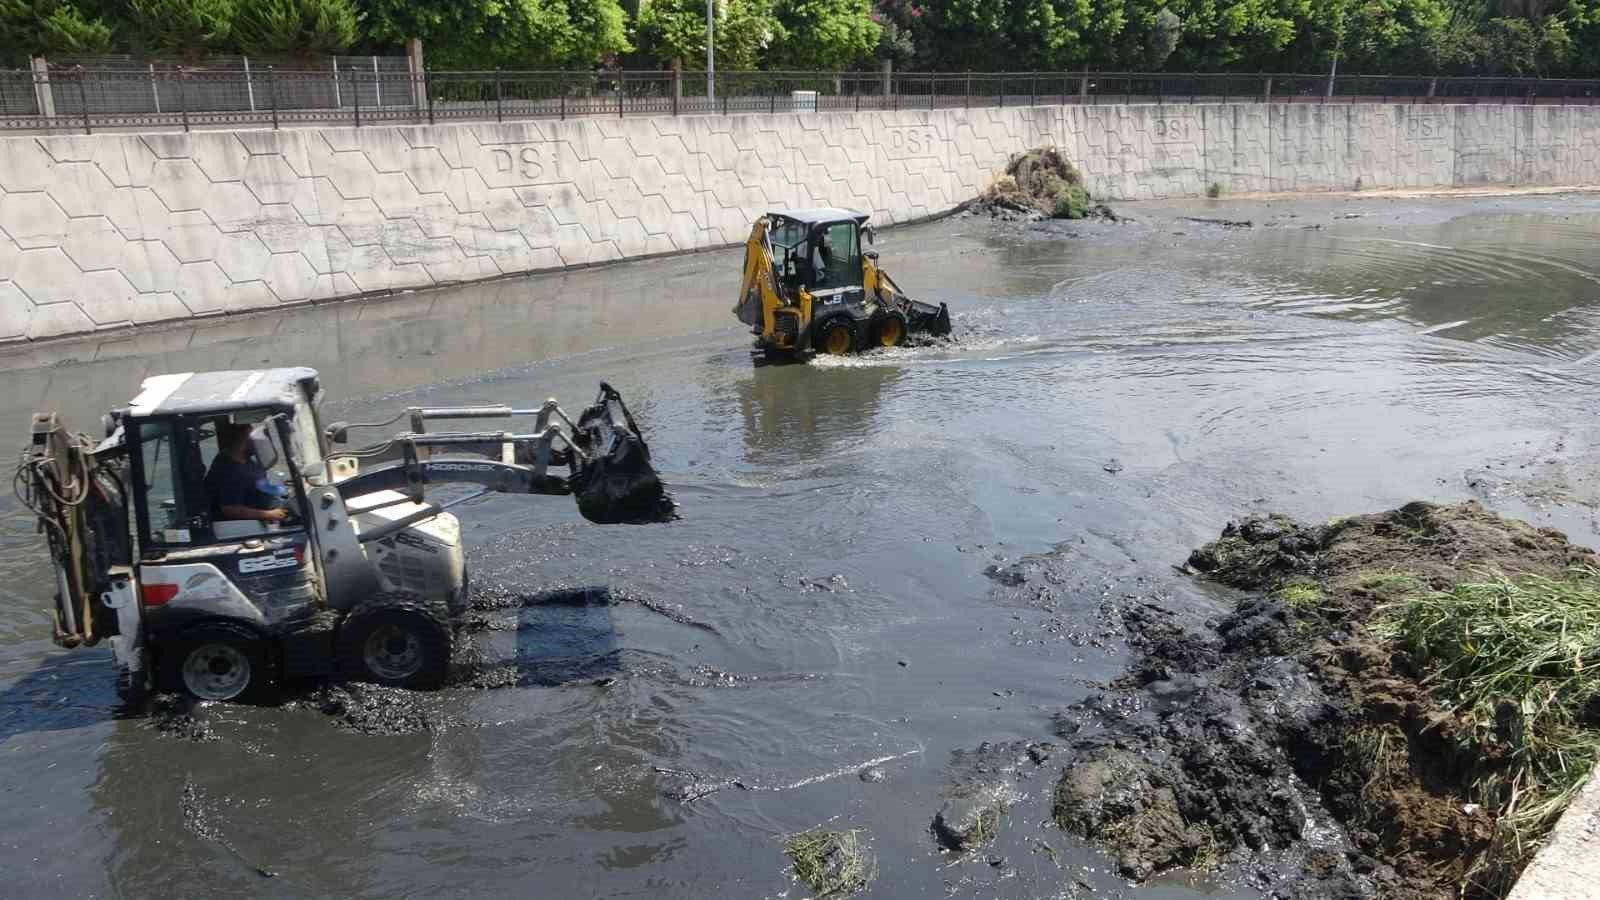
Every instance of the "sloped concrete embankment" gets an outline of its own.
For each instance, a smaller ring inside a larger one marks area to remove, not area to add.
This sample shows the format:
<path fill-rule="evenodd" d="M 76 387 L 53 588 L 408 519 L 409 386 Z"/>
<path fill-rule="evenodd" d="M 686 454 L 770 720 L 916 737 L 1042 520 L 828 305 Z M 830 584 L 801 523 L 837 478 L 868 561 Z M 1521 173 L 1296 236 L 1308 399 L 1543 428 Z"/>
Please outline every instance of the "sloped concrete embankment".
<path fill-rule="evenodd" d="M 1203 195 L 1214 185 L 1229 193 L 1507 185 L 1586 185 L 1600 183 L 1600 109 L 1583 107 L 1239 104 L 1182 106 L 1108 106 L 579 120 L 352 129 L 36 136 L 0 138 L 0 341 L 35 340 L 162 321 L 189 319 L 724 246 L 742 241 L 753 217 L 773 207 L 830 205 L 865 209 L 884 225 L 943 214 L 980 193 L 1018 151 L 1054 145 L 1079 166 L 1089 194 L 1104 201 Z"/>

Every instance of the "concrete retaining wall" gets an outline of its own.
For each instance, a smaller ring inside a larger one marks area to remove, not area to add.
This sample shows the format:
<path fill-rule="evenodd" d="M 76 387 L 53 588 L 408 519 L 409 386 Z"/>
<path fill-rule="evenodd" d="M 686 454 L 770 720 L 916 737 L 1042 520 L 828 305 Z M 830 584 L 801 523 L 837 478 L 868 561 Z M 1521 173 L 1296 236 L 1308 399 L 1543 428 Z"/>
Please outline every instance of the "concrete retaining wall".
<path fill-rule="evenodd" d="M 1135 199 L 1201 195 L 1213 182 L 1229 193 L 1498 185 L 1586 185 L 1600 183 L 1600 108 L 1579 107 L 1242 105 L 1109 106 L 579 120 L 413 127 L 0 138 L 0 340 L 38 339 L 142 323 L 252 310 L 523 272 L 714 247 L 742 241 L 755 214 L 779 206 L 833 205 L 865 209 L 885 224 L 940 214 L 978 193 L 1013 152 L 1045 144 L 1061 146 L 1080 164 L 1098 198 Z"/>

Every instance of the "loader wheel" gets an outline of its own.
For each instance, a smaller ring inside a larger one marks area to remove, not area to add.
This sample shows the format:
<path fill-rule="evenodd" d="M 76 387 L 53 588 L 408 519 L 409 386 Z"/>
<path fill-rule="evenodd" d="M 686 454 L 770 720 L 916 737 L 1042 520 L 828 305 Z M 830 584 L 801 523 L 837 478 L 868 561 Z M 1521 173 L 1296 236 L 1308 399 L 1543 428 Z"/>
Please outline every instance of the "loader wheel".
<path fill-rule="evenodd" d="M 383 685 L 432 691 L 442 685 L 448 673 L 453 636 L 448 622 L 416 598 L 406 595 L 388 594 L 363 604 L 347 616 L 339 628 L 338 647 L 341 669 L 347 678 Z"/>
<path fill-rule="evenodd" d="M 907 334 L 907 324 L 905 318 L 898 313 L 891 312 L 879 317 L 873 326 L 873 345 L 877 347 L 894 347 L 899 346 L 905 342 Z"/>
<path fill-rule="evenodd" d="M 175 646 L 163 653 L 167 666 L 164 681 L 167 687 L 181 690 L 201 700 L 224 701 L 261 699 L 270 680 L 264 648 L 260 638 L 250 629 L 223 622 L 198 625 L 182 633 Z"/>
<path fill-rule="evenodd" d="M 818 352 L 830 355 L 844 355 L 849 353 L 856 347 L 854 324 L 846 317 L 836 317 L 824 323 L 814 339 L 814 347 Z"/>

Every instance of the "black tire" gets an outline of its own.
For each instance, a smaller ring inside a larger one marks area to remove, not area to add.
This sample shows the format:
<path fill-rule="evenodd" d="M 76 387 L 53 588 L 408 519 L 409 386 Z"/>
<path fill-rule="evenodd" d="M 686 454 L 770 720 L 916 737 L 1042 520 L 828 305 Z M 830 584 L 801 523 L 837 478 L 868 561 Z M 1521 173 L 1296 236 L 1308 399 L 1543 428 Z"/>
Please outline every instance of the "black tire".
<path fill-rule="evenodd" d="M 820 322 L 813 330 L 813 348 L 819 353 L 831 355 L 844 355 L 855 351 L 858 347 L 857 330 L 854 321 L 847 316 L 837 315 Z"/>
<path fill-rule="evenodd" d="M 196 625 L 184 630 L 172 645 L 164 649 L 161 655 L 163 666 L 162 685 L 164 689 L 184 693 L 202 700 L 252 702 L 264 699 L 273 681 L 266 645 L 258 633 L 245 626 L 219 621 Z"/>
<path fill-rule="evenodd" d="M 903 345 L 909 333 L 909 327 L 905 316 L 898 312 L 890 311 L 874 318 L 870 334 L 870 346 L 875 348 L 880 347 L 894 347 Z"/>
<path fill-rule="evenodd" d="M 448 676 L 453 637 L 447 616 L 411 594 L 382 594 L 359 606 L 346 617 L 339 627 L 338 648 L 340 669 L 348 679 L 417 690 L 432 690 L 441 686 Z"/>

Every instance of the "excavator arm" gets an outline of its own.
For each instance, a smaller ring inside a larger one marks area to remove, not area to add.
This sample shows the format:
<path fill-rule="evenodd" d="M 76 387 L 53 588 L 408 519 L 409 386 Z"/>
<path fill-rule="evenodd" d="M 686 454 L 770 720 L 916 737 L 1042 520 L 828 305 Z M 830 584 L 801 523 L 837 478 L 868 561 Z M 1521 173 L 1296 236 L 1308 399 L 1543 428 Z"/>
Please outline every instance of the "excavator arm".
<path fill-rule="evenodd" d="M 774 347 L 798 350 L 798 342 L 812 318 L 812 296 L 803 288 L 794 288 L 791 295 L 780 282 L 773 256 L 769 219 L 764 216 L 756 220 L 747 240 L 742 283 L 738 302 L 733 311 L 738 319 L 751 327 L 752 331 Z"/>
<path fill-rule="evenodd" d="M 445 484 L 471 484 L 490 492 L 576 496 L 581 515 L 601 524 L 655 522 L 673 518 L 674 505 L 651 465 L 648 446 L 617 390 L 602 382 L 597 401 L 573 421 L 552 399 L 536 410 L 500 407 L 414 408 L 406 410 L 414 429 L 373 448 L 349 452 L 353 456 L 385 460 L 337 483 L 341 497 L 348 499 L 382 490 L 396 491 L 421 504 L 426 486 Z M 535 415 L 535 428 L 529 433 L 493 432 L 425 432 L 428 421 L 517 417 Z M 361 536 L 363 542 L 376 539 L 439 510 L 431 507 Z M 334 442 L 342 442 L 353 425 L 338 424 L 328 429 Z M 551 469 L 565 466 L 566 475 Z"/>

